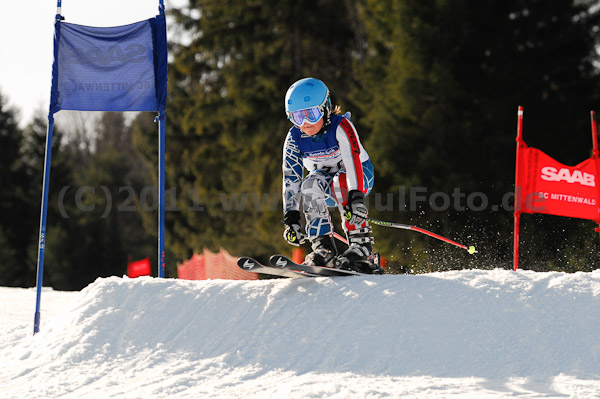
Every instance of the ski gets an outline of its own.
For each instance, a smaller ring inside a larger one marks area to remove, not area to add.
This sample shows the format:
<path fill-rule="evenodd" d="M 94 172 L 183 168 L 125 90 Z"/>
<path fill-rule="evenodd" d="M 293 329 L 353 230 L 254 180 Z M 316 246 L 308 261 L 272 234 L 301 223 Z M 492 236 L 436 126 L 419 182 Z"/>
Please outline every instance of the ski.
<path fill-rule="evenodd" d="M 282 255 L 273 255 L 269 261 L 272 267 L 282 270 L 293 270 L 305 272 L 318 276 L 335 277 L 365 275 L 364 273 L 348 270 L 326 267 L 298 264 L 287 257 Z"/>
<path fill-rule="evenodd" d="M 284 269 L 277 267 L 273 267 L 269 265 L 264 265 L 252 258 L 248 257 L 240 257 L 237 261 L 237 266 L 246 271 L 254 272 L 264 274 L 291 278 L 310 277 L 318 277 L 319 275 L 304 271 L 298 271 L 290 269 Z"/>

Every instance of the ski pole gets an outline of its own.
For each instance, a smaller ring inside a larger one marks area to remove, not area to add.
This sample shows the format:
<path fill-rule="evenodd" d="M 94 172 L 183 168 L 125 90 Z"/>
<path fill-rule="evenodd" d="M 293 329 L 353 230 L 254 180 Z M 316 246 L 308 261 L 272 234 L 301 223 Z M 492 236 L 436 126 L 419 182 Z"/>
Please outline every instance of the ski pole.
<path fill-rule="evenodd" d="M 346 238 L 339 234 L 335 232 L 333 232 L 333 237 L 337 239 L 345 244 L 348 244 L 348 240 Z"/>
<path fill-rule="evenodd" d="M 373 224 L 382 226 L 415 231 L 424 234 L 466 250 L 469 254 L 473 254 L 478 253 L 473 245 L 468 247 L 464 245 L 422 228 L 415 226 L 408 225 L 377 220 L 378 219 L 367 218 L 368 221 Z"/>
<path fill-rule="evenodd" d="M 382 221 L 376 219 L 368 218 L 367 220 L 373 224 L 382 226 L 416 231 L 448 243 L 454 245 L 458 247 L 466 250 L 470 254 L 474 254 L 478 252 L 473 245 L 468 247 L 464 245 L 442 236 L 422 228 L 415 226 L 390 222 Z M 333 237 L 346 244 L 348 244 L 348 240 L 341 235 L 333 231 Z M 308 239 L 306 235 L 302 235 L 300 239 L 300 244 L 304 244 Z"/>

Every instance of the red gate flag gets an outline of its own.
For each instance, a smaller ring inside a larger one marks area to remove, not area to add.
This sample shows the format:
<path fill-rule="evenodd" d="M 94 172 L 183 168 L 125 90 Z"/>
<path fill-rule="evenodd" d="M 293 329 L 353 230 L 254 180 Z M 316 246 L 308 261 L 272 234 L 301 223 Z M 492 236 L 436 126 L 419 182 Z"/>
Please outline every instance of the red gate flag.
<path fill-rule="evenodd" d="M 600 187 L 599 182 L 600 160 L 598 155 L 597 130 L 594 111 L 591 112 L 593 147 L 592 157 L 574 166 L 569 166 L 562 164 L 538 149 L 527 146 L 522 137 L 523 106 L 518 108 L 517 148 L 515 180 L 514 240 L 514 269 L 518 269 L 518 251 L 519 219 L 521 213 L 540 213 L 591 220 L 597 222 L 600 226 Z"/>
<path fill-rule="evenodd" d="M 527 213 L 540 213 L 594 220 L 598 220 L 598 192 L 597 181 L 598 159 L 591 158 L 573 167 L 563 165 L 536 148 L 527 147 L 523 142 L 523 146 L 518 146 L 519 156 L 519 172 L 516 178 L 516 187 L 521 189 L 515 193 L 519 201 L 517 207 L 519 211 Z"/>
<path fill-rule="evenodd" d="M 150 259 L 145 257 L 144 259 L 128 263 L 128 277 L 133 278 L 144 276 L 150 276 L 151 272 Z"/>

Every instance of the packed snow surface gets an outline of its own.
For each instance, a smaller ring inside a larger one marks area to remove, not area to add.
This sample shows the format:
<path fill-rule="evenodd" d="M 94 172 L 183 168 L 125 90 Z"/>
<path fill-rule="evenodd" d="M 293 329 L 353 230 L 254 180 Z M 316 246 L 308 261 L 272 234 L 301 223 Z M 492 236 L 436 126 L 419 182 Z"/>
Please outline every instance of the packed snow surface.
<path fill-rule="evenodd" d="M 100 279 L 78 293 L 43 290 L 41 332 L 32 336 L 35 293 L 33 289 L 0 288 L 0 334 L 0 398 L 390 398 L 403 397 L 432 398 L 496 398 L 501 397 L 600 398 L 600 271 L 572 274 L 498 270 L 468 270 L 420 275 L 393 275 L 335 278 L 312 278 L 247 281 L 190 281 L 149 278 L 132 279 L 115 277 Z"/>

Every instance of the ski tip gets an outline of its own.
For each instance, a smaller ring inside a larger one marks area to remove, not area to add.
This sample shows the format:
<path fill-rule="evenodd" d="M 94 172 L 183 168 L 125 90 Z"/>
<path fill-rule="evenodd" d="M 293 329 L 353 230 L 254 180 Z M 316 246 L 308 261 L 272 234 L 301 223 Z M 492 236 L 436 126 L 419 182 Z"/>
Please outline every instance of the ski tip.
<path fill-rule="evenodd" d="M 259 266 L 259 263 L 255 260 L 251 258 L 247 257 L 239 257 L 237 261 L 238 266 L 243 269 L 249 271 L 258 266 Z"/>
<path fill-rule="evenodd" d="M 279 255 L 274 255 L 270 257 L 270 264 L 277 267 L 284 268 L 288 266 L 288 260 L 285 256 Z"/>

